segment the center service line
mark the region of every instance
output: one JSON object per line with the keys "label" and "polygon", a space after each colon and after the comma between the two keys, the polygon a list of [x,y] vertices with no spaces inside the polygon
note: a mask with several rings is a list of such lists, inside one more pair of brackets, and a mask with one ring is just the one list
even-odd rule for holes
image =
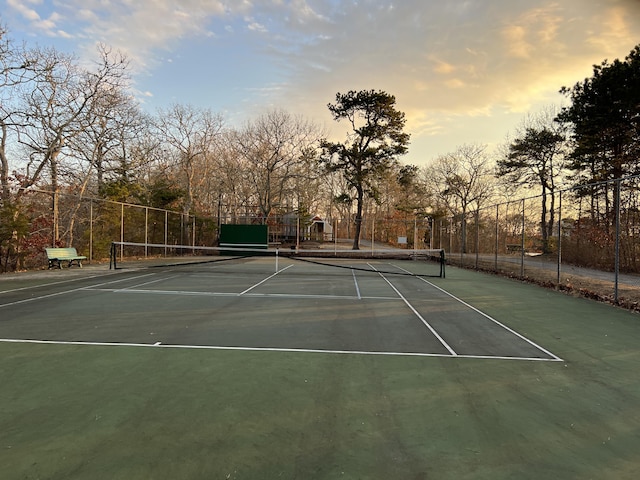
{"label": "center service line", "polygon": [[357,294],[358,299],[361,300],[361,295],[355,272],[355,270],[352,270],[353,279],[354,281],[355,287]]}
{"label": "center service line", "polygon": [[[409,302],[400,292],[382,273],[378,272],[379,274],[388,284],[412,311],[422,322],[440,342],[450,353],[451,355],[456,356],[458,355],[435,330],[421,315]],[[375,271],[377,271],[373,265],[367,264]]]}
{"label": "center service line", "polygon": [[292,264],[288,266],[264,279],[256,284],[252,286],[238,294],[239,296],[243,295],[248,292],[259,286],[277,275],[282,272],[292,267],[294,265]]}

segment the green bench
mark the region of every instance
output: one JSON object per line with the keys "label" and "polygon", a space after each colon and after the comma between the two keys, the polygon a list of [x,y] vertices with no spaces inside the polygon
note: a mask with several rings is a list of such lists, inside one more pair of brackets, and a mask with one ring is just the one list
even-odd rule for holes
{"label": "green bench", "polygon": [[62,268],[62,263],[67,262],[69,268],[75,264],[82,268],[82,260],[86,260],[86,256],[78,255],[76,248],[46,248],[46,252],[48,260],[48,268]]}

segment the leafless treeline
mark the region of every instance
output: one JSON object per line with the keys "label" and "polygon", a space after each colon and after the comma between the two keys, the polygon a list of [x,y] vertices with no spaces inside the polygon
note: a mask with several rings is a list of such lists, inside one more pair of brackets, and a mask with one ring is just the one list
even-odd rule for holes
{"label": "leafless treeline", "polygon": [[[267,221],[270,217],[292,213],[302,217],[317,214],[344,227],[341,235],[348,236],[353,213],[353,193],[339,173],[328,173],[322,168],[320,144],[328,134],[315,122],[280,109],[268,110],[238,126],[228,125],[223,115],[203,106],[176,104],[153,113],[145,112],[137,101],[130,81],[128,59],[104,45],[97,46],[95,61],[90,66],[52,48],[30,47],[13,43],[6,30],[0,27],[0,255],[7,256],[30,249],[41,251],[44,245],[74,243],[73,231],[80,203],[65,205],[65,223],[60,225],[60,194],[106,199],[216,218],[218,223],[250,217]],[[396,163],[377,178],[364,207],[364,221],[370,225],[369,238],[392,242],[405,235],[410,243],[434,235],[434,230],[416,232],[418,223],[432,226],[434,221],[448,216],[460,218],[461,251],[467,250],[467,218],[493,204],[512,201],[527,195],[542,194],[536,230],[545,252],[554,249],[550,239],[559,220],[554,200],[558,191],[572,182],[566,172],[578,177],[570,168],[572,149],[570,127],[557,121],[558,111],[551,109],[525,119],[505,143],[492,151],[485,145],[467,143],[421,167]],[[605,218],[609,231],[613,223],[608,202],[614,194],[592,186],[588,221],[596,223]],[[33,202],[28,193],[34,189],[50,192],[50,200]],[[582,184],[573,197],[581,203],[589,186]],[[44,221],[48,222],[46,239],[41,234]]]}
{"label": "leafless treeline", "polygon": [[[59,194],[73,193],[87,197],[103,198],[230,219],[249,216],[265,219],[272,215],[293,212],[319,214],[328,218],[349,218],[352,201],[340,175],[329,175],[318,165],[319,140],[327,135],[320,126],[306,119],[278,109],[267,111],[237,127],[228,126],[224,117],[206,107],[176,104],[152,114],[145,113],[135,99],[129,76],[127,59],[103,45],[98,47],[95,64],[82,65],[78,59],[49,48],[30,47],[14,44],[3,29],[0,56],[0,174],[0,199],[2,207],[3,242],[29,235],[30,221],[28,192],[34,188],[51,192],[52,244],[69,242],[69,226],[60,229]],[[370,200],[369,213],[375,210],[389,216],[410,215],[427,207],[424,186],[418,171],[397,165],[387,176],[379,179],[384,196]]]}
{"label": "leafless treeline", "polygon": [[[0,160],[2,240],[6,244],[31,234],[34,212],[26,199],[31,188],[52,192],[50,205],[51,233],[48,244],[68,244],[72,239],[74,216],[60,229],[59,194],[64,193],[128,202],[231,220],[251,216],[263,219],[292,212],[303,215],[318,214],[330,220],[350,220],[353,196],[339,173],[329,175],[318,163],[320,141],[327,135],[319,125],[279,109],[269,110],[237,127],[228,125],[223,116],[206,107],[176,104],[151,114],[144,112],[133,95],[127,59],[102,44],[97,49],[95,63],[86,67],[73,57],[54,50],[13,44],[6,31],[0,31],[1,44],[0,57]],[[488,203],[495,195],[497,184],[491,155],[483,145],[466,145],[436,160],[431,166],[422,168],[398,163],[377,180],[376,194],[366,199],[365,218],[400,220],[409,225],[417,217],[432,217],[469,212]],[[413,234],[386,228],[385,240]]]}

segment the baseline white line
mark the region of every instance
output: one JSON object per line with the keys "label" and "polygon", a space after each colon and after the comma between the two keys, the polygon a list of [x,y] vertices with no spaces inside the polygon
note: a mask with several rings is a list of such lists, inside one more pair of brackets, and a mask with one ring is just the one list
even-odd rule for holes
{"label": "baseline white line", "polygon": [[243,291],[238,294],[237,295],[241,296],[252,290],[257,287],[266,282],[277,275],[293,266],[293,264],[292,264],[278,271],[266,278],[254,285]]}
{"label": "baseline white line", "polygon": [[86,286],[54,293],[30,298],[12,302],[3,304],[0,304],[0,308],[26,303],[42,299],[73,293],[79,291],[86,290],[90,289],[94,287],[98,287],[124,281],[143,277],[148,276],[154,274],[147,274],[136,277],[121,279],[108,282],[105,282],[94,285]]}
{"label": "baseline white line", "polygon": [[[400,292],[382,273],[378,272],[378,273],[388,284],[396,293],[411,310],[422,322],[440,342],[453,356],[457,356],[457,354],[437,332],[422,316],[411,304]],[[367,264],[375,271],[377,271],[373,265]]]}
{"label": "baseline white line", "polygon": [[515,357],[471,355],[453,355],[411,352],[384,352],[348,350],[314,349],[294,348],[260,347],[219,346],[197,345],[178,345],[164,344],[160,342],[148,343],[91,342],[71,341],[35,340],[11,339],[0,339],[0,343],[30,344],[76,346],[124,347],[201,350],[237,351],[260,352],[303,353],[333,354],[354,355],[423,357],[446,358],[487,359],[548,362],[558,362],[562,359],[548,359],[532,357]]}
{"label": "baseline white line", "polygon": [[[489,320],[528,343],[532,346],[552,357],[558,361],[564,361],[552,353],[516,331],[505,325],[499,321],[482,311],[470,304],[457,297],[451,293],[436,285],[422,277],[417,277],[422,281],[430,285],[445,294]],[[406,272],[411,273],[401,267],[397,267]]]}

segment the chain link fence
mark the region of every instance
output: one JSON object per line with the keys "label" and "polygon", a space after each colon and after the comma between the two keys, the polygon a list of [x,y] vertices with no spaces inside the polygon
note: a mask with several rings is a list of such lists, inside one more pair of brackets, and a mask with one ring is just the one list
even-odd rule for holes
{"label": "chain link fence", "polygon": [[[362,225],[360,249],[384,246],[409,249],[445,249],[450,264],[492,272],[636,308],[640,300],[640,179],[636,176],[557,191],[552,195],[538,195],[488,206],[466,214],[439,218],[409,213],[384,214],[366,211]],[[350,216],[324,219],[290,212],[264,218],[249,211],[237,216],[222,212],[219,217],[208,217],[66,193],[57,193],[58,216],[53,216],[54,194],[46,191],[30,190],[23,195],[20,208],[12,212],[3,211],[2,223],[16,222],[18,215],[25,219],[25,230],[20,237],[3,226],[0,248],[0,272],[39,268],[47,264],[43,248],[50,246],[73,246],[91,262],[108,260],[111,241],[151,244],[207,246],[217,245],[220,223],[265,223],[269,225],[270,241],[275,245],[340,242],[349,247],[354,235],[354,217]]]}
{"label": "chain link fence", "polygon": [[638,176],[557,191],[553,195],[535,196],[489,206],[466,214],[437,219],[434,223],[434,246],[447,250],[449,263],[497,273],[538,283],[635,308],[640,300],[640,277],[635,277],[640,271],[640,201]]}
{"label": "chain link fence", "polygon": [[[285,247],[340,243],[342,248],[351,248],[355,231],[353,215],[343,217],[327,218],[294,211],[276,212],[266,218],[257,207],[219,209],[218,216],[203,216],[68,193],[30,189],[22,194],[18,209],[1,212],[3,222],[11,224],[0,241],[0,272],[42,268],[47,265],[44,249],[51,246],[74,247],[89,259],[86,263],[108,261],[112,242],[177,246],[217,246],[219,227],[223,223],[244,224],[265,224],[269,226],[269,241],[272,245]],[[380,247],[380,242],[395,248],[418,249],[430,248],[434,241],[431,235],[433,224],[432,218],[406,214],[399,216],[372,214],[366,216],[362,225],[361,248]],[[181,249],[144,248],[138,247],[129,251],[121,248],[119,255],[150,256],[172,254]],[[18,217],[24,220],[22,228],[19,221]]]}
{"label": "chain link fence", "polygon": [[[13,222],[17,226],[7,233],[6,229],[0,247],[0,271],[5,272],[26,269],[41,268],[47,264],[44,248],[52,246],[73,247],[88,258],[88,262],[108,260],[112,241],[183,245],[212,245],[217,241],[218,223],[216,218],[209,218],[168,210],[70,194],[29,189],[22,197],[18,207],[3,213],[2,222],[8,225]],[[18,233],[19,225],[24,225],[24,231]]]}

